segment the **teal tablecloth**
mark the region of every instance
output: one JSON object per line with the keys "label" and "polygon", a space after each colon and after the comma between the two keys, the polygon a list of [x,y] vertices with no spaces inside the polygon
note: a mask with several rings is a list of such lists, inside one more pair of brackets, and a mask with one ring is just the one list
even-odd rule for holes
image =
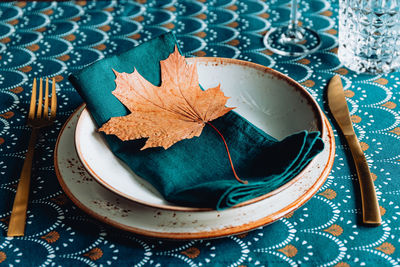
{"label": "teal tablecloth", "polygon": [[[302,265],[307,266],[395,266],[400,264],[400,200],[400,145],[399,72],[383,76],[358,75],[341,66],[337,58],[337,21],[338,3],[321,0],[300,2],[301,22],[318,30],[324,43],[319,51],[306,57],[294,58],[281,57],[266,51],[262,43],[262,36],[270,27],[287,22],[289,14],[288,1],[228,0],[197,1],[149,0],[145,1],[107,1],[0,3],[0,200],[0,225],[3,229],[0,241],[0,265],[25,265],[75,266],[79,265],[102,266],[114,265],[161,266],[167,265],[208,266]],[[175,32],[185,55],[232,57],[255,62],[275,68],[302,83],[312,93],[331,120],[323,98],[327,82],[334,74],[340,73],[343,79],[354,124],[374,176],[383,216],[383,225],[377,228],[368,228],[359,224],[360,213],[358,184],[348,149],[341,137],[336,135],[337,153],[331,175],[317,194],[303,207],[273,224],[246,234],[214,240],[175,242],[150,239],[120,231],[98,222],[79,210],[64,194],[57,181],[53,165],[53,150],[58,132],[67,118],[82,101],[66,78],[71,73],[103,57],[114,53],[122,47],[131,47],[169,30]],[[29,130],[25,123],[30,93],[30,80],[41,76],[56,76],[60,87],[58,120],[52,128],[42,133],[37,146],[26,237],[17,238],[5,237],[15,191],[27,146]]]}

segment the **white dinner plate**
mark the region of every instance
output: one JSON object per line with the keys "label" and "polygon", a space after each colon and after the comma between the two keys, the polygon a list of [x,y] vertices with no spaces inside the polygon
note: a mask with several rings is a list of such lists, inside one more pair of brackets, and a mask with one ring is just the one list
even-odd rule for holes
{"label": "white dinner plate", "polygon": [[98,133],[94,124],[84,106],[77,109],[68,120],[61,131],[56,144],[54,161],[57,176],[63,189],[76,205],[86,212],[99,220],[125,230],[144,235],[162,238],[181,239],[214,238],[248,231],[276,220],[301,206],[315,194],[325,181],[333,165],[335,150],[334,139],[331,126],[310,94],[296,82],[280,73],[260,65],[233,59],[211,58],[197,58],[186,60],[191,64],[197,64],[200,84],[205,88],[213,87],[220,83],[225,94],[231,97],[227,106],[237,106],[236,111],[256,126],[278,139],[302,130],[320,130],[325,146],[323,151],[315,157],[301,173],[288,183],[268,194],[232,208],[221,211],[174,206],[167,202],[147,183],[138,177],[111,153]]}
{"label": "white dinner plate", "polygon": [[[264,66],[240,60],[223,58],[191,58],[187,60],[188,64],[197,64],[200,84],[205,88],[211,88],[220,84],[223,92],[230,97],[227,106],[236,107],[235,111],[259,128],[279,140],[287,136],[302,130],[319,131],[324,135],[323,119],[321,110],[308,92],[300,85],[285,75]],[[97,131],[97,127],[88,110],[84,109],[78,121],[75,134],[75,143],[78,156],[86,170],[93,178],[106,188],[123,197],[151,207],[164,209],[194,211],[200,208],[195,208],[178,206],[167,202],[152,185],[137,175],[124,163],[116,157],[108,147],[102,135]],[[302,171],[289,182],[277,189],[260,197],[247,201],[237,206],[242,206],[259,201],[277,193],[304,176]],[[318,156],[304,169],[313,168],[319,163]]]}
{"label": "white dinner plate", "polygon": [[324,134],[323,139],[325,146],[324,150],[318,155],[318,160],[314,168],[307,168],[303,173],[302,177],[282,190],[271,196],[251,204],[221,211],[210,210],[204,211],[171,210],[159,209],[140,204],[121,197],[102,186],[88,174],[78,158],[74,145],[74,136],[76,125],[84,106],[80,106],[69,118],[62,129],[57,140],[54,157],[54,166],[60,185],[71,200],[81,209],[95,218],[118,228],[142,235],[161,238],[178,239],[193,239],[221,237],[248,231],[275,221],[298,208],[311,198],[322,185],[328,176],[333,164],[335,152],[335,144],[332,129],[328,121],[324,119]]}

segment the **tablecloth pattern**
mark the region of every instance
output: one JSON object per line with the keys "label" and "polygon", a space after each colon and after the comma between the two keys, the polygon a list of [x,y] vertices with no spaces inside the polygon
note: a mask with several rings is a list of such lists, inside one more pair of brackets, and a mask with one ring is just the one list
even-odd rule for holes
{"label": "tablecloth pattern", "polygon": [[[313,0],[300,2],[300,23],[318,30],[323,42],[320,50],[311,55],[295,58],[278,56],[265,49],[261,39],[269,28],[288,23],[290,9],[288,0],[211,0],[207,1],[142,0],[138,1],[20,2],[0,3],[0,201],[0,225],[2,229],[0,240],[0,264],[30,266],[75,266],[79,265],[100,266],[116,265],[149,266],[179,265],[196,266],[255,266],[259,265],[350,266],[400,266],[400,200],[400,157],[399,72],[382,76],[357,75],[342,66],[337,57],[337,1]],[[382,227],[371,228],[360,225],[360,205],[358,184],[348,148],[336,130],[337,152],[332,173],[317,194],[304,206],[273,224],[247,233],[215,240],[180,241],[180,242],[151,239],[114,229],[93,219],[78,209],[61,190],[54,172],[53,151],[58,132],[68,117],[82,101],[66,78],[68,74],[104,57],[134,46],[162,33],[173,30],[186,56],[211,56],[228,57],[251,61],[279,70],[303,84],[315,98],[331,120],[324,98],[327,82],[335,73],[342,76],[354,125],[374,176],[383,220]],[[30,85],[33,77],[56,77],[59,87],[59,111],[55,125],[41,133],[36,149],[26,236],[17,238],[7,238],[6,233],[15,191],[27,146],[30,130],[25,124],[30,94]]]}

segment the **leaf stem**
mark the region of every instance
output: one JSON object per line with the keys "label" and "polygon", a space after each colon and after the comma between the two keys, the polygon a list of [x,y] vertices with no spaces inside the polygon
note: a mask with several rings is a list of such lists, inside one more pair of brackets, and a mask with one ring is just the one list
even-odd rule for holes
{"label": "leaf stem", "polygon": [[234,176],[238,182],[245,184],[248,184],[248,181],[241,180],[238,176],[235,170],[231,157],[228,147],[227,143],[226,143],[225,139],[222,134],[214,125],[209,122],[207,122],[205,123],[209,125],[219,134],[223,141],[227,152],[230,163]]}

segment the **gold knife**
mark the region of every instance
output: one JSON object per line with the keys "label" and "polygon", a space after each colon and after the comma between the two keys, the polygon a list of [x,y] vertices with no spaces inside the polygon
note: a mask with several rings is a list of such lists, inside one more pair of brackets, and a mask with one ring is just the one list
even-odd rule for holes
{"label": "gold knife", "polygon": [[345,138],[349,146],[357,172],[361,193],[362,207],[363,221],[365,224],[376,225],[376,226],[381,224],[381,218],[378,201],[377,199],[373,181],[366,159],[354,131],[350,117],[349,111],[345,97],[341,80],[340,75],[335,75],[331,80],[328,86],[327,94],[329,107]]}

